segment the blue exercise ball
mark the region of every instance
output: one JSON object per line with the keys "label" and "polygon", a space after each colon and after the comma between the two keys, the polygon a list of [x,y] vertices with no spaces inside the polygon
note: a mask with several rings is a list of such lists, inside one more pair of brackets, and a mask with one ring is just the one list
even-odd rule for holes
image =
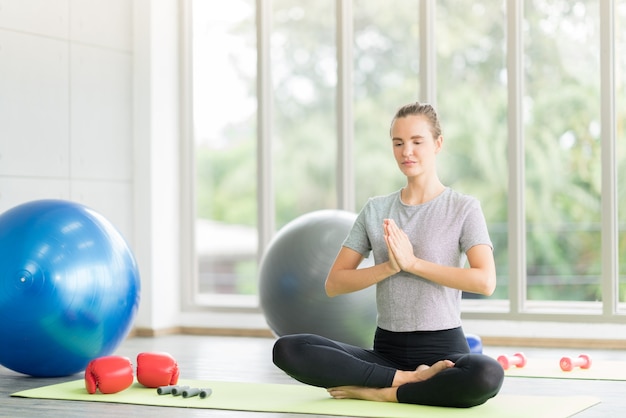
{"label": "blue exercise ball", "polygon": [[[344,342],[363,347],[371,347],[376,326],[377,313],[374,286],[360,291],[330,298],[326,295],[324,285],[328,273],[336,257],[356,218],[356,213],[340,210],[319,210],[298,217],[281,228],[269,244],[262,258],[259,271],[259,290],[260,304],[269,327],[275,335],[280,336],[298,333],[313,333]],[[374,265],[371,256],[361,263],[359,268]]]}
{"label": "blue exercise ball", "polygon": [[82,371],[92,359],[112,353],[128,334],[139,304],[140,278],[136,262],[128,245],[116,228],[100,214],[80,204],[61,200],[38,200],[19,205],[0,214],[0,356],[0,364],[19,373],[40,377],[68,376]]}

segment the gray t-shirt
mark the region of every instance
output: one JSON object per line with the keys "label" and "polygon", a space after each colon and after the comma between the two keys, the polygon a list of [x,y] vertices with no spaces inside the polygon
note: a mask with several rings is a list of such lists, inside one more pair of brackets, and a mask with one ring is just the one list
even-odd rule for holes
{"label": "gray t-shirt", "polygon": [[[480,204],[477,199],[446,188],[444,192],[432,200],[420,205],[406,205],[401,200],[400,190],[385,196],[370,198],[359,214],[343,246],[353,249],[367,258],[372,250],[375,264],[388,261],[388,251],[384,240],[383,219],[393,219],[408,236],[413,245],[415,257],[445,266],[464,267],[466,263],[466,252],[475,245],[486,244],[493,248]],[[425,331],[451,329],[461,325],[460,311],[461,291],[440,285],[415,275],[402,271],[378,283],[376,294],[378,314],[377,324],[381,329],[398,332]]]}

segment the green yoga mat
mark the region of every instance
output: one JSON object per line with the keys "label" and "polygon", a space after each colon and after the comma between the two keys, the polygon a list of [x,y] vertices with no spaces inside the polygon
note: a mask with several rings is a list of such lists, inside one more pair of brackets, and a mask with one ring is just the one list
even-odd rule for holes
{"label": "green yoga mat", "polygon": [[203,399],[196,397],[185,398],[169,395],[158,395],[155,389],[148,389],[136,383],[127,390],[114,394],[88,394],[85,389],[83,380],[74,381],[18,392],[10,395],[16,397],[117,403],[171,407],[197,408],[265,412],[313,414],[360,417],[403,418],[430,417],[497,418],[505,417],[512,418],[519,417],[548,418],[569,417],[600,402],[597,398],[582,396],[560,397],[498,395],[483,405],[467,409],[444,408],[413,405],[352,400],[339,400],[330,398],[325,390],[300,384],[271,384],[191,380],[180,380],[178,384],[212,389],[212,395]]}
{"label": "green yoga mat", "polygon": [[603,380],[626,381],[626,362],[614,361],[593,361],[589,369],[575,368],[571,371],[564,371],[560,369],[559,362],[560,358],[550,359],[528,357],[525,365],[521,369],[513,366],[505,371],[505,375],[511,377],[545,378],[564,379]]}

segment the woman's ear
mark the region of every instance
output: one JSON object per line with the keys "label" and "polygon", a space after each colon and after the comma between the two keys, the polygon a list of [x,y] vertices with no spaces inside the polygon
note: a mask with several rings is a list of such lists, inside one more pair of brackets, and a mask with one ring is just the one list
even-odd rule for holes
{"label": "woman's ear", "polygon": [[444,139],[442,135],[439,135],[435,142],[435,152],[436,154],[440,152],[443,146],[443,143]]}

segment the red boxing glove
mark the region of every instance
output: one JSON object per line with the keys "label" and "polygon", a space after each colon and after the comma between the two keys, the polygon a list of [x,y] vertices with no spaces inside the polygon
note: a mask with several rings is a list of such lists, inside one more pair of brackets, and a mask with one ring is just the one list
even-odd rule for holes
{"label": "red boxing glove", "polygon": [[85,373],[85,383],[88,393],[94,394],[98,388],[102,394],[107,394],[116,393],[126,389],[133,383],[133,370],[131,362],[128,358],[119,356],[104,356],[93,360],[88,364]]}
{"label": "red boxing glove", "polygon": [[174,385],[178,382],[179,372],[178,366],[176,361],[170,354],[161,352],[144,352],[137,355],[137,379],[143,386],[151,388],[156,388],[161,386]]}

